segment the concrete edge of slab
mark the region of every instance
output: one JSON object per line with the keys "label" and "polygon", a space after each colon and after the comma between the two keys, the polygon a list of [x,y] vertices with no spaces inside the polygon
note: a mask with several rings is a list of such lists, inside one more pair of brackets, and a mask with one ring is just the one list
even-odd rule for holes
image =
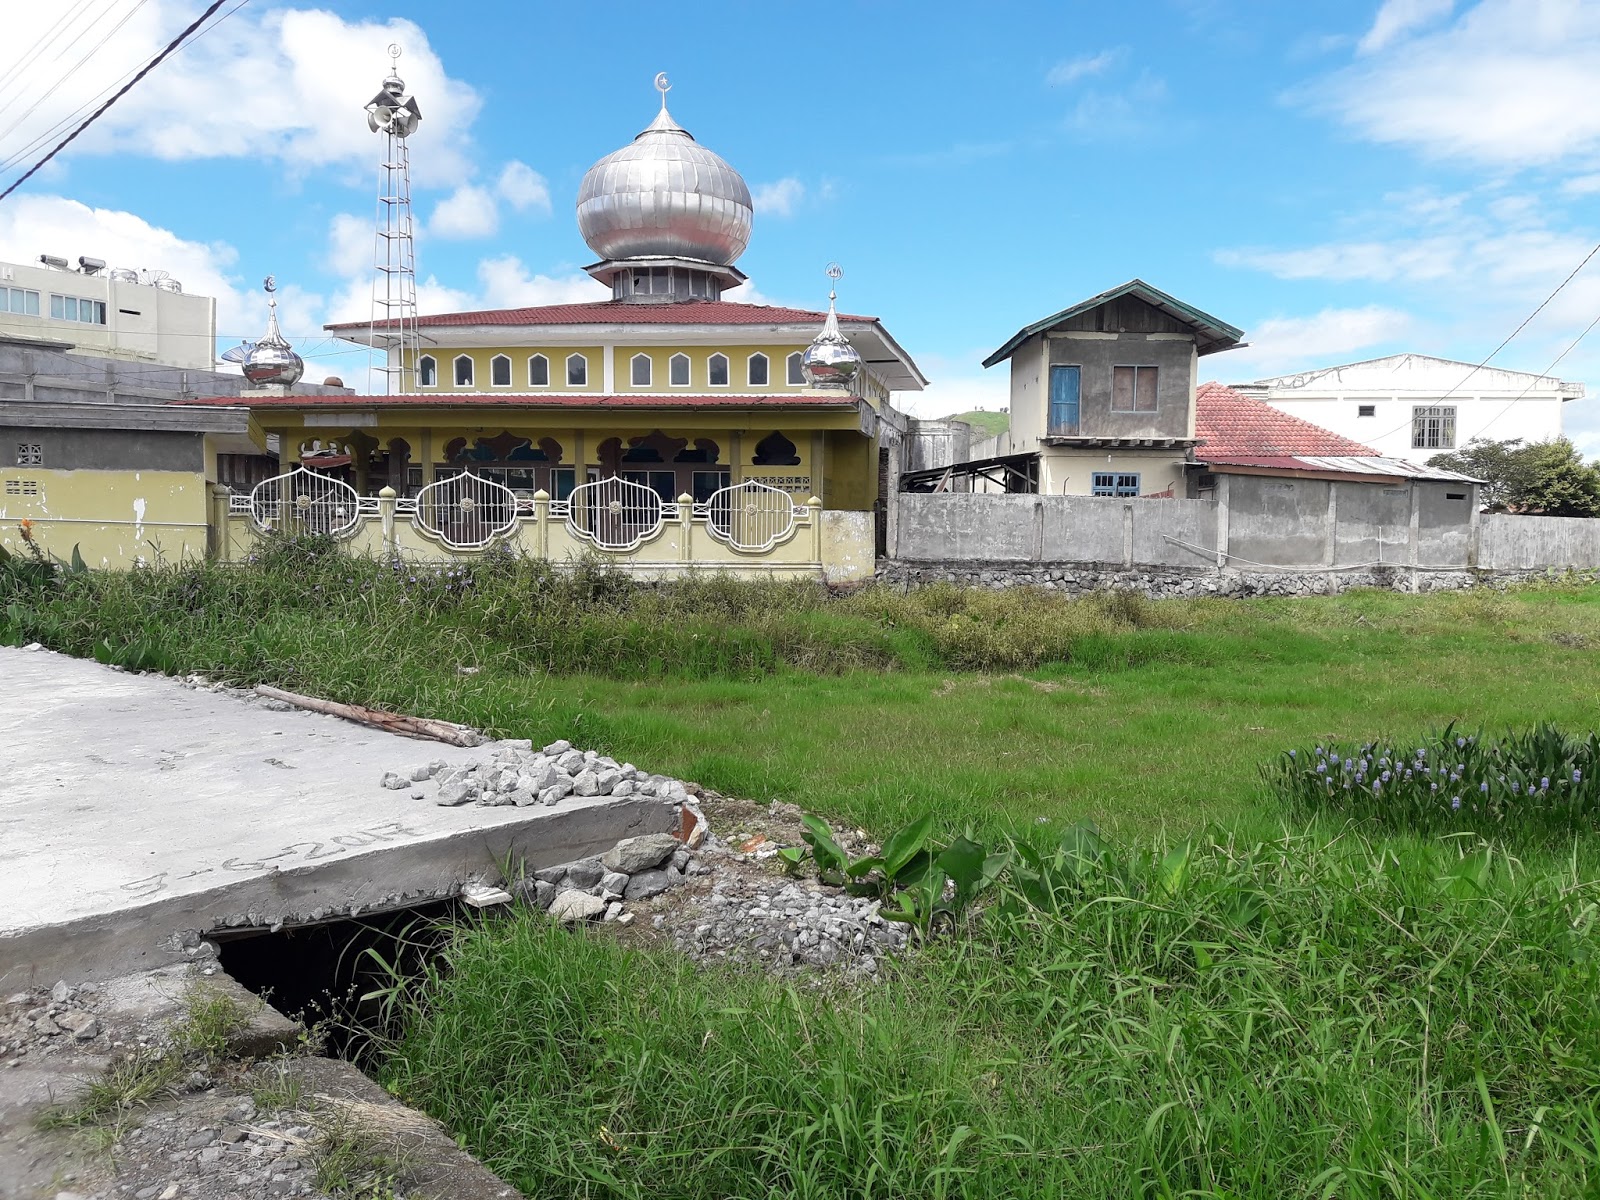
{"label": "concrete edge of slab", "polygon": [[600,853],[624,838],[651,832],[674,832],[681,822],[674,803],[651,798],[631,798],[563,810],[543,810],[531,818],[370,850],[322,864],[250,876],[218,887],[0,936],[0,989],[47,985],[59,978],[77,982],[110,978],[184,961],[207,933],[312,923],[363,913],[388,911],[457,896],[465,883],[499,878],[504,863],[520,859],[530,871]]}

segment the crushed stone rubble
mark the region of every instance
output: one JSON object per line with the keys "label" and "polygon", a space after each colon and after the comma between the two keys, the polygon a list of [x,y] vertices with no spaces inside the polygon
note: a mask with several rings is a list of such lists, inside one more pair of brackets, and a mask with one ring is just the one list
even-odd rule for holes
{"label": "crushed stone rubble", "polygon": [[0,1068],[18,1066],[29,1056],[50,1057],[60,1053],[105,1053],[124,1044],[113,1038],[97,1015],[97,988],[92,982],[73,987],[60,980],[48,991],[35,989],[9,994],[0,1004]]}
{"label": "crushed stone rubble", "polygon": [[[146,1168],[132,1180],[122,1180],[106,1197],[159,1200],[204,1194],[262,1200],[323,1194],[315,1185],[315,1170],[310,1158],[318,1133],[311,1125],[295,1124],[295,1114],[282,1118],[258,1112],[255,1102],[246,1095],[225,1111],[196,1114],[169,1111],[153,1115],[124,1138],[118,1152],[122,1158],[136,1160]],[[152,1182],[145,1182],[153,1173],[158,1177]]]}
{"label": "crushed stone rubble", "polygon": [[493,744],[490,763],[451,764],[440,757],[404,770],[385,771],[379,782],[382,787],[396,791],[408,791],[413,799],[426,799],[428,784],[435,786],[434,803],[445,806],[475,805],[504,806],[554,805],[569,797],[655,797],[680,804],[691,798],[682,781],[655,774],[597,753],[575,749],[570,742],[561,739],[536,751],[529,740],[504,740]]}
{"label": "crushed stone rubble", "polygon": [[880,957],[905,950],[909,928],[904,924],[886,921],[880,914],[878,900],[849,896],[831,889],[791,882],[783,885],[735,879],[717,883],[707,899],[702,921],[674,935],[675,946],[692,957],[754,963],[773,968],[839,967],[869,975],[877,974]]}

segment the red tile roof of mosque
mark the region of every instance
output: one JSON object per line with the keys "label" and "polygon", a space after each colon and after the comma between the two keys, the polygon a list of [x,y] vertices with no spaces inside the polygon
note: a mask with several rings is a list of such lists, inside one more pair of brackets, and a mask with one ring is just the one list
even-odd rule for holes
{"label": "red tile roof of mosque", "polygon": [[[642,303],[611,300],[517,308],[420,315],[418,327],[472,326],[613,325],[737,325],[744,326],[821,324],[827,313],[781,306],[746,304],[724,301],[690,300],[661,303]],[[369,320],[326,325],[329,331],[369,329]],[[877,324],[878,317],[838,314],[841,322]]]}
{"label": "red tile roof of mosque", "polygon": [[195,397],[171,402],[184,405],[265,409],[431,407],[435,408],[626,409],[727,408],[848,409],[861,402],[851,393],[800,393],[689,395],[654,393],[616,395],[594,394],[554,394],[406,393],[387,395],[316,395]]}
{"label": "red tile roof of mosque", "polygon": [[1226,458],[1273,458],[1287,456],[1380,456],[1377,450],[1276,409],[1266,403],[1244,395],[1218,382],[1202,383],[1196,391],[1196,436],[1202,443],[1195,452],[1201,461]]}

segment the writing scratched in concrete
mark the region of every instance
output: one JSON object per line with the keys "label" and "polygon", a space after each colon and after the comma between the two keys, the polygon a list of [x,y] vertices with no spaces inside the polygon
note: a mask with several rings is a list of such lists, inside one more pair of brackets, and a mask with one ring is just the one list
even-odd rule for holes
{"label": "writing scratched in concrete", "polygon": [[[421,831],[408,827],[402,822],[390,822],[379,826],[330,836],[324,840],[304,841],[289,844],[274,853],[250,859],[231,857],[219,864],[221,870],[236,872],[254,872],[299,861],[309,861],[329,857],[345,851],[405,837],[423,836]],[[161,893],[170,887],[171,872],[163,871],[122,885],[121,889],[134,898],[144,898]],[[179,879],[187,879],[219,869],[215,867],[205,867],[183,874]]]}

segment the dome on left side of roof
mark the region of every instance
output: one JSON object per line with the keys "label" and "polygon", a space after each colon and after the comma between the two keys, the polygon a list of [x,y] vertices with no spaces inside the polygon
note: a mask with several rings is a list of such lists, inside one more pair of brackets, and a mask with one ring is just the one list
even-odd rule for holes
{"label": "dome on left side of roof", "polygon": [[682,258],[730,267],[746,249],[751,234],[753,207],[749,190],[743,178],[724,159],[701,145],[671,117],[666,108],[664,79],[659,81],[664,98],[660,114],[632,143],[600,159],[585,174],[578,193],[577,213],[580,232],[589,247],[603,259]]}

